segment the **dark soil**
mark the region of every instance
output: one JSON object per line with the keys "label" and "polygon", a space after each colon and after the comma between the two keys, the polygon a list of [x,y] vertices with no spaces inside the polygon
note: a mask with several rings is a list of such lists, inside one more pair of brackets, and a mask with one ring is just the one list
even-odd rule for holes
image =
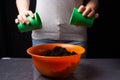
{"label": "dark soil", "polygon": [[66,49],[59,46],[57,46],[52,50],[48,50],[43,54],[40,55],[45,56],[65,56],[76,55],[78,53],[72,52],[70,52],[66,50]]}

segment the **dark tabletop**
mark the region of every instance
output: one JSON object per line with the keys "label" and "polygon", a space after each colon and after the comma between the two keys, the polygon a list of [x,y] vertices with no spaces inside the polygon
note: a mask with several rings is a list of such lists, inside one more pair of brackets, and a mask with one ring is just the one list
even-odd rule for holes
{"label": "dark tabletop", "polygon": [[[64,80],[120,80],[120,59],[81,59],[81,60],[78,67],[73,74],[69,77],[65,79],[61,79]],[[40,75],[35,69],[33,63],[32,65],[32,60],[29,58],[13,58],[9,59],[0,59],[0,80],[61,80],[59,79],[53,79],[47,78],[43,76]]]}

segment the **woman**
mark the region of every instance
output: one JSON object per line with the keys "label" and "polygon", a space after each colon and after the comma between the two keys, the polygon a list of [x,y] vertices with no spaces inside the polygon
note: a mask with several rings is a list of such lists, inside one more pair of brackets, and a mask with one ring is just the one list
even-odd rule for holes
{"label": "woman", "polygon": [[[69,21],[73,8],[76,7],[78,8],[78,12],[82,12],[82,15],[88,17],[90,17],[95,16],[93,17],[98,18],[98,13],[96,13],[96,11],[98,7],[98,1],[96,0],[90,0],[85,4],[87,5],[82,5],[83,1],[81,0],[37,0],[36,9],[36,10],[40,15],[42,21],[43,27],[42,29],[37,30],[33,30],[32,33],[33,45],[35,45],[47,43],[57,43],[55,42],[74,44],[80,45],[86,48],[87,48],[86,44],[87,40],[87,27],[83,26],[70,25],[69,22]],[[34,17],[33,13],[29,8],[29,1],[27,0],[16,0],[16,2],[17,8],[19,13],[16,19],[15,20],[16,23],[20,22],[19,21],[23,23],[29,24],[29,22],[26,17],[26,16],[31,15],[29,16]]]}

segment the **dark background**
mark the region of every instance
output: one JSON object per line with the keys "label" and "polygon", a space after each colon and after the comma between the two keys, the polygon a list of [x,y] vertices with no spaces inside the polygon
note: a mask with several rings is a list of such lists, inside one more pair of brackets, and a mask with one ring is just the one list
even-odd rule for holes
{"label": "dark background", "polygon": [[[31,36],[31,32],[21,33],[20,32],[18,29],[16,23],[15,25],[15,21],[14,21],[17,16],[18,12],[17,11],[16,4],[16,0],[0,0],[0,45],[1,43],[0,48],[0,57],[30,57],[26,52],[26,50],[27,48],[32,46]],[[35,7],[34,8],[35,0],[31,0],[30,8],[34,13]]]}
{"label": "dark background", "polygon": [[90,29],[88,29],[88,57],[103,58],[120,58],[119,53],[120,55],[120,46],[119,48],[120,42],[120,34],[119,36],[120,32],[120,28],[119,30],[120,27],[119,22],[120,24],[119,15],[120,17],[120,12],[119,12],[120,10],[118,6],[119,6],[118,2],[115,0],[116,1],[110,0],[99,0],[99,2],[100,2],[98,11],[100,15],[99,19],[96,20],[93,27]]}
{"label": "dark background", "polygon": [[[88,28],[88,58],[120,58],[119,53],[120,53],[119,49],[120,50],[119,44],[120,44],[119,36],[120,32],[118,28],[119,28],[119,11],[118,6],[120,6],[116,4],[120,3],[116,1],[114,2],[111,0],[99,0],[99,5],[98,12],[100,15],[101,16],[97,19],[96,19],[92,28]],[[14,23],[14,19],[16,18],[18,13],[16,7],[15,0],[0,0],[0,41],[1,45],[0,50],[0,57],[31,57],[26,54],[26,49],[32,45],[31,40],[31,32],[22,33],[21,34],[17,28],[16,24]],[[34,3],[35,5],[35,0],[31,0],[31,5],[30,7],[34,13],[35,8]]]}

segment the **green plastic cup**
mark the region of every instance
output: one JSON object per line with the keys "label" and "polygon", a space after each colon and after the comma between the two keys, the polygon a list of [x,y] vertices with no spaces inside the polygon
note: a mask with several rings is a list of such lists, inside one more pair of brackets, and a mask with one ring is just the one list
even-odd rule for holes
{"label": "green plastic cup", "polygon": [[34,18],[32,18],[29,16],[27,16],[27,19],[31,22],[28,24],[22,24],[20,21],[17,26],[19,27],[17,28],[21,31],[19,32],[24,32],[31,31],[37,29],[41,29],[42,27],[42,23],[39,15],[36,11],[34,14]]}
{"label": "green plastic cup", "polygon": [[81,26],[92,27],[94,22],[94,17],[90,17],[90,18],[82,16],[82,13],[78,12],[78,9],[76,8],[74,8],[69,21],[69,24],[80,26],[79,25]]}

